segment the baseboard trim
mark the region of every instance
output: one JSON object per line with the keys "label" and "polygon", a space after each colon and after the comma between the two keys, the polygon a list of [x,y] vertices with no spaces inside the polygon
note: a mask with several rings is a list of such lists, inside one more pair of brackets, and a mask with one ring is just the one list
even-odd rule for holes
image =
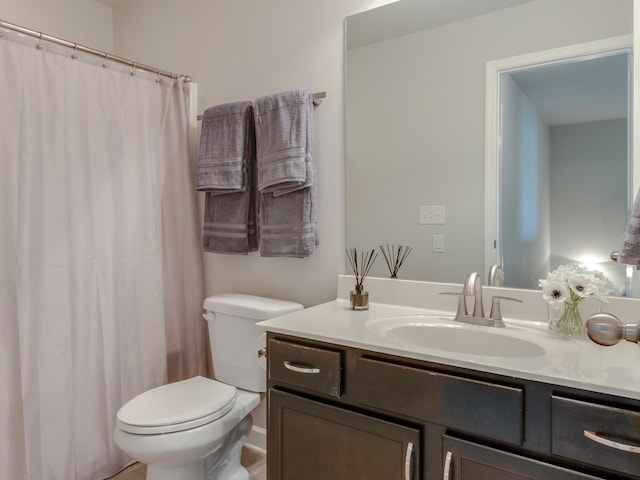
{"label": "baseboard trim", "polygon": [[257,426],[253,426],[251,431],[245,440],[244,447],[258,454],[266,455],[266,429]]}

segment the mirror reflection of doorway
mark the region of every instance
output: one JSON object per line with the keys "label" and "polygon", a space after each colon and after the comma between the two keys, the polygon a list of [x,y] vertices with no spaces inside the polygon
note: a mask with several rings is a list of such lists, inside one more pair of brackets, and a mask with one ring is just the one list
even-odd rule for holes
{"label": "mirror reflection of doorway", "polygon": [[619,51],[531,67],[526,67],[500,73],[500,114],[498,227],[499,233],[498,258],[505,271],[505,286],[520,288],[538,288],[538,281],[560,265],[578,263],[603,272],[616,287],[615,295],[627,295],[626,267],[610,261],[610,253],[617,249],[623,235],[631,200],[630,184],[631,154],[629,146],[630,112],[630,51]]}

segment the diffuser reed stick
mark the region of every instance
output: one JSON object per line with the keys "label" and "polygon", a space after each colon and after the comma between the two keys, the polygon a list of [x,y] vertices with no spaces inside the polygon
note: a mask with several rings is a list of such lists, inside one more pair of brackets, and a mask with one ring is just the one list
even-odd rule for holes
{"label": "diffuser reed stick", "polygon": [[363,288],[363,282],[366,276],[367,276],[377,257],[377,253],[374,248],[370,251],[361,252],[358,255],[358,250],[355,248],[351,248],[346,253],[355,277],[356,277],[356,292],[362,292]]}
{"label": "diffuser reed stick", "polygon": [[403,245],[392,245],[386,244],[386,249],[380,244],[380,248],[387,264],[391,277],[392,278],[396,278],[399,270],[407,257],[412,252],[412,247]]}

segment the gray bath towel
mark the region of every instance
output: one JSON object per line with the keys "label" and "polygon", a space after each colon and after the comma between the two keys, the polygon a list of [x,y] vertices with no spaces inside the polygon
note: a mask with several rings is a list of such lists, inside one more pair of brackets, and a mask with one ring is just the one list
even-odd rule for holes
{"label": "gray bath towel", "polygon": [[256,118],[256,138],[259,203],[259,249],[262,257],[306,257],[312,255],[318,243],[316,212],[316,170],[314,150],[314,125],[312,97],[308,90],[294,90],[255,100]]}
{"label": "gray bath towel", "polygon": [[624,236],[619,249],[618,263],[633,265],[640,265],[640,193],[638,193],[634,203]]}
{"label": "gray bath towel", "polygon": [[258,189],[261,193],[272,192],[276,197],[303,188],[310,187],[315,177],[313,159],[313,100],[310,91],[305,88],[259,98],[254,101],[256,130],[256,144],[258,168]]}
{"label": "gray bath towel", "polygon": [[247,113],[251,106],[251,102],[245,102],[229,103],[208,108],[205,112],[202,120],[199,155],[196,184],[198,190],[213,191],[220,193],[243,191],[247,190],[246,161],[246,150],[251,147],[247,144],[250,138],[246,129],[254,127],[247,122]]}
{"label": "gray bath towel", "polygon": [[249,101],[208,108],[203,122],[201,139],[206,136],[206,140],[201,140],[201,148],[200,158],[207,160],[197,178],[208,187],[200,186],[199,189],[206,190],[203,237],[203,247],[206,252],[233,254],[247,254],[258,249],[257,228],[257,195],[255,183],[256,178],[255,139],[253,108]]}

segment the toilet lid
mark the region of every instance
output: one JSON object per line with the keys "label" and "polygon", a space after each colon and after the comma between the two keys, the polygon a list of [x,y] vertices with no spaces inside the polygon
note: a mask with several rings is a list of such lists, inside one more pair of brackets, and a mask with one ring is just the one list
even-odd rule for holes
{"label": "toilet lid", "polygon": [[223,416],[233,408],[236,396],[236,388],[201,376],[161,386],[142,393],[125,404],[117,413],[118,428],[131,433],[146,434],[168,433],[197,427],[213,421]]}

